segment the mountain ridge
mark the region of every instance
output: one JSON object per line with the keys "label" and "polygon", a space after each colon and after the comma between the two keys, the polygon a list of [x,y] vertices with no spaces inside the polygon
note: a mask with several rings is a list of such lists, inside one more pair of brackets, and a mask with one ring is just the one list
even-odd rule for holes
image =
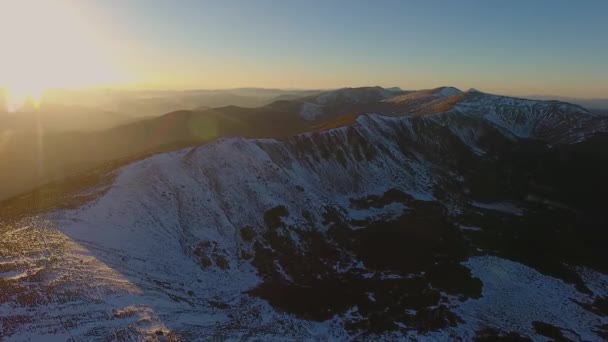
{"label": "mountain ridge", "polygon": [[[587,339],[596,339],[606,318],[596,314],[606,289],[592,285],[605,280],[601,243],[606,237],[569,208],[597,216],[576,200],[591,189],[598,191],[596,181],[608,168],[594,159],[568,162],[588,150],[592,140],[548,146],[530,138],[505,136],[491,120],[455,113],[438,113],[434,115],[399,117],[370,114],[357,117],[355,124],[278,139],[222,138],[204,145],[156,155],[131,163],[115,172],[115,180],[79,193],[94,195],[90,200],[63,210],[51,210],[4,227],[15,243],[33,256],[29,259],[8,259],[3,272],[27,269],[2,284],[11,288],[0,300],[0,311],[9,309],[12,298],[50,304],[59,311],[47,311],[46,307],[34,304],[10,333],[101,338],[118,332],[132,338],[153,339],[158,330],[170,338],[201,339],[221,332],[244,338],[243,327],[257,336],[301,338],[442,339],[455,336],[469,340],[488,335],[496,337],[508,334],[539,339],[536,321],[552,326],[565,336],[573,332]],[[572,170],[558,171],[565,165],[576,166],[581,177],[572,190],[562,180],[573,175]],[[515,296],[522,288],[535,294],[540,286],[544,295],[527,297],[519,304],[501,296]],[[576,244],[587,239],[599,243],[581,250]],[[75,323],[63,328],[56,315]],[[53,288],[55,300],[39,296]],[[50,247],[32,243],[32,239],[45,240]],[[70,295],[70,290],[85,283],[89,285]],[[550,258],[531,252],[542,248]],[[562,250],[575,248],[576,253],[564,255]],[[548,179],[545,170],[550,169],[555,179]],[[579,266],[576,272],[561,263]],[[505,280],[500,274],[505,271],[513,277]],[[561,305],[560,298],[573,299]],[[97,317],[91,323],[82,317]],[[214,323],[199,320],[202,315]],[[499,331],[485,331],[499,325]],[[596,165],[592,174],[586,168]]]}
{"label": "mountain ridge", "polygon": [[[435,114],[452,110],[458,103],[474,97],[489,98],[496,95],[468,92],[452,93],[448,96],[432,96],[437,92],[452,88],[444,87],[414,92],[401,90],[385,91],[378,87],[364,87],[325,92],[325,98],[337,97],[338,102],[327,104],[328,116],[316,111],[314,120],[303,118],[301,114],[302,107],[318,96],[314,94],[309,100],[301,99],[274,102],[266,106],[257,108],[244,108],[232,106],[196,111],[179,111],[166,114],[159,117],[140,120],[100,132],[80,133],[45,134],[38,139],[18,134],[9,135],[4,144],[6,164],[11,165],[10,169],[0,170],[0,180],[9,185],[0,196],[5,198],[46,182],[59,179],[77,171],[82,171],[112,160],[155,151],[163,151],[170,146],[186,146],[205,143],[222,136],[238,136],[263,138],[276,137],[286,138],[296,134],[350,124],[361,114],[374,113],[391,116]],[[579,107],[563,104],[567,109],[553,119],[546,117],[538,123],[532,120],[540,115],[537,111],[559,112],[560,103],[555,103],[554,108],[545,108],[550,102],[519,100],[515,98],[495,96],[502,101],[514,102],[510,105],[497,105],[490,101],[485,102],[485,114],[499,110],[521,114],[491,117],[508,132],[519,122],[517,134],[535,134],[533,130],[538,130],[541,138],[550,140],[551,136],[560,137],[570,133],[569,140],[576,141],[595,131],[605,131],[607,126],[605,117],[589,118],[558,127],[557,119],[572,117],[567,113],[581,111]],[[353,91],[365,95],[366,101],[351,103],[342,99],[355,95],[343,95]],[[466,114],[475,110],[476,102],[460,110]],[[44,169],[40,170],[40,159],[45,161]],[[538,108],[525,103],[536,103]],[[17,175],[9,170],[20,170]],[[388,93],[395,95],[385,98]]]}

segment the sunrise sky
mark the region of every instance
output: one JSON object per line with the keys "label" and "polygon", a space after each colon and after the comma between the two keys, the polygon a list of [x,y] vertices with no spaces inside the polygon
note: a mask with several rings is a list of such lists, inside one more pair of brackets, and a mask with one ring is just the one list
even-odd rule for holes
{"label": "sunrise sky", "polygon": [[551,1],[549,12],[547,2],[525,1],[349,1],[327,0],[292,1],[114,0],[0,0],[0,39],[4,47],[0,58],[0,84],[17,96],[33,95],[48,88],[105,86],[154,89],[219,88],[240,87],[321,88],[368,85],[397,86],[407,89],[418,89],[446,85],[514,95],[545,94],[584,97],[608,97],[608,1]]}

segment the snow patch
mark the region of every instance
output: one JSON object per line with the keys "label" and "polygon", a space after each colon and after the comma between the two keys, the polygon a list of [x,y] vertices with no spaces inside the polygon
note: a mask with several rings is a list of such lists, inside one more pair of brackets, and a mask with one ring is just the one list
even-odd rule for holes
{"label": "snow patch", "polygon": [[473,276],[480,278],[484,284],[481,299],[468,300],[454,310],[466,319],[467,323],[458,330],[474,330],[480,326],[498,327],[505,332],[518,331],[539,340],[546,339],[538,335],[532,326],[532,321],[541,321],[562,328],[578,332],[581,340],[597,340],[598,336],[593,332],[597,326],[608,323],[608,319],[599,317],[585,310],[572,300],[586,301],[586,297],[577,291],[575,287],[560,280],[543,275],[535,270],[524,265],[496,257],[487,256],[471,258],[463,264],[471,270]]}

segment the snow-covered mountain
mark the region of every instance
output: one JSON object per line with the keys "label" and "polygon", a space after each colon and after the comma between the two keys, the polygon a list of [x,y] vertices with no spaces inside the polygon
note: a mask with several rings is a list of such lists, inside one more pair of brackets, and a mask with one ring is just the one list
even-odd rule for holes
{"label": "snow-covered mountain", "polygon": [[454,109],[460,112],[481,117],[509,133],[521,138],[538,138],[553,142],[565,141],[570,142],[584,139],[594,132],[603,131],[608,131],[608,121],[603,118],[598,118],[587,110],[577,105],[555,101],[541,101],[520,99],[486,94],[474,91],[468,93],[466,97],[455,104]]}
{"label": "snow-covered mountain", "polygon": [[473,89],[463,92],[451,87],[442,87],[437,89],[415,92],[390,98],[384,101],[393,105],[381,111],[405,115],[428,115],[447,114],[450,120],[459,120],[463,115],[473,119],[479,119],[499,130],[505,135],[520,138],[539,139],[552,144],[563,142],[570,143],[583,140],[597,132],[608,132],[608,120],[604,117],[596,115],[580,106],[564,102],[531,100],[488,94]]}
{"label": "snow-covered mountain", "polygon": [[[118,169],[78,191],[49,198],[26,197],[3,204],[0,247],[0,334],[7,340],[208,340],[214,338],[272,340],[493,340],[501,337],[513,340],[600,340],[608,338],[608,262],[606,217],[601,200],[608,194],[604,178],[608,168],[606,122],[580,107],[558,102],[529,101],[449,88],[361,99],[360,108],[375,110],[349,121],[339,116],[325,118],[337,128],[299,134],[286,139],[223,138],[204,145],[152,156]],[[40,200],[48,208],[35,212],[34,200]],[[316,103],[330,108],[333,100]]]}

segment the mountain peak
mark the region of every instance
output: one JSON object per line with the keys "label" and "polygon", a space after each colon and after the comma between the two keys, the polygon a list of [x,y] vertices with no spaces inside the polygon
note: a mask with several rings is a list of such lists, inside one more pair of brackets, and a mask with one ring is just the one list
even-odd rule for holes
{"label": "mountain peak", "polygon": [[437,97],[447,97],[460,94],[463,92],[457,88],[449,86],[443,86],[445,87],[440,87],[433,90],[433,94]]}

